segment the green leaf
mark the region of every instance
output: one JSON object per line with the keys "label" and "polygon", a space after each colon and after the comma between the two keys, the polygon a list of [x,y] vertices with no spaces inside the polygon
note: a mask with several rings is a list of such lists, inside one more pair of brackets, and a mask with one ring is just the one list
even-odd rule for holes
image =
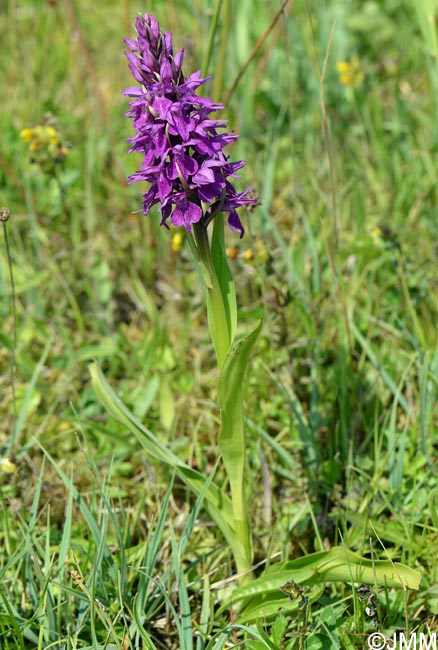
{"label": "green leaf", "polygon": [[[361,583],[390,588],[418,589],[421,581],[421,575],[413,569],[402,564],[386,560],[373,560],[364,558],[342,547],[334,547],[329,551],[317,552],[298,559],[272,566],[267,572],[249,584],[238,588],[232,595],[232,603],[242,602],[241,616],[237,619],[240,623],[255,620],[262,612],[266,617],[270,611],[274,616],[280,606],[290,610],[289,597],[281,597],[280,589],[288,582],[296,582],[299,586],[322,587],[327,582],[346,582]],[[298,608],[298,599],[291,604]],[[310,596],[313,601],[315,596]],[[228,602],[223,606],[229,606]]]}
{"label": "green leaf", "polygon": [[252,559],[252,553],[244,491],[246,446],[245,441],[243,399],[244,379],[250,353],[259,334],[262,324],[261,320],[255,329],[231,347],[225,361],[219,378],[218,391],[218,403],[221,410],[221,427],[218,439],[219,446],[230,484],[235,532],[246,550],[246,564],[238,567],[238,571],[247,569]]}
{"label": "green leaf", "polygon": [[[98,365],[94,363],[89,366],[93,387],[98,398],[110,415],[126,426],[135,436],[144,449],[156,459],[173,468],[181,480],[198,496],[202,491],[207,481],[206,477],[191,468],[182,461],[170,450],[150,431],[140,423],[124,405],[106,381]],[[212,481],[208,487],[205,497],[207,511],[218,526],[234,553],[238,552],[239,544],[233,529],[233,513],[230,499]]]}
{"label": "green leaf", "polygon": [[[300,608],[300,599],[292,600],[278,590],[275,592],[269,592],[258,594],[252,598],[248,603],[242,602],[242,608],[238,616],[236,614],[236,620],[241,624],[254,622],[260,619],[266,620],[275,619],[281,614],[289,614],[292,612],[297,612]],[[305,594],[309,604],[316,602],[323,594],[325,588],[324,584],[312,587],[314,588]]]}
{"label": "green leaf", "polygon": [[219,212],[214,219],[213,232],[211,242],[205,255],[208,259],[211,272],[210,276],[211,286],[207,287],[207,307],[209,330],[216,351],[219,368],[222,368],[230,348],[234,340],[237,323],[237,308],[234,282],[228,264],[225,252],[223,213]]}

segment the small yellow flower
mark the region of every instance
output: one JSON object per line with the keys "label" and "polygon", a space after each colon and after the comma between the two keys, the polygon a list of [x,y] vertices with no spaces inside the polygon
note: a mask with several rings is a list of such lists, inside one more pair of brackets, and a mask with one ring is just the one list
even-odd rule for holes
{"label": "small yellow flower", "polygon": [[370,232],[371,235],[374,240],[379,240],[381,236],[382,232],[380,227],[377,225],[371,227]]}
{"label": "small yellow flower", "polygon": [[22,130],[21,129],[20,136],[21,138],[24,142],[29,143],[35,137],[34,134],[34,129],[30,128],[26,128]]}
{"label": "small yellow flower", "polygon": [[16,473],[17,469],[17,468],[16,464],[6,457],[2,457],[4,458],[0,458],[0,473],[8,474],[12,474]]}
{"label": "small yellow flower", "polygon": [[171,249],[175,252],[179,252],[182,250],[184,238],[182,233],[178,232],[174,234],[174,235],[171,242]]}
{"label": "small yellow flower", "polygon": [[342,85],[358,87],[363,84],[365,76],[359,58],[355,55],[351,57],[350,61],[340,61],[336,64],[336,68],[339,75],[339,80]]}
{"label": "small yellow flower", "polygon": [[49,127],[45,127],[45,129],[47,136],[50,140],[52,143],[56,144],[59,140],[58,135],[56,131],[53,127],[47,126]]}
{"label": "small yellow flower", "polygon": [[400,249],[400,243],[398,239],[397,235],[390,227],[385,224],[375,224],[370,229],[370,233],[376,245],[377,245],[386,249],[391,249],[395,248]]}
{"label": "small yellow flower", "polygon": [[243,254],[244,259],[247,261],[252,261],[254,258],[254,254],[252,249],[250,248],[251,249],[247,249]]}

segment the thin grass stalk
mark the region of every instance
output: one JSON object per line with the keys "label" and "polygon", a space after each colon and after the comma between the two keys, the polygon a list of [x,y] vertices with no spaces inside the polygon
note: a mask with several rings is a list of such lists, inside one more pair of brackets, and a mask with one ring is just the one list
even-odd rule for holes
{"label": "thin grass stalk", "polygon": [[282,5],[269,26],[258,40],[245,63],[240,69],[231,86],[227,91],[223,100],[223,103],[226,107],[229,102],[231,97],[243,76],[260,49],[282,15],[289,1],[290,0],[284,0]]}
{"label": "thin grass stalk", "polygon": [[228,51],[229,47],[228,43],[231,26],[231,0],[222,0],[221,4],[222,12],[221,37],[219,56],[218,54],[212,94],[214,101],[220,101],[223,93],[223,82],[226,71],[226,63],[228,56]]}
{"label": "thin grass stalk", "polygon": [[220,13],[222,5],[222,0],[216,0],[215,5],[213,16],[210,29],[206,52],[204,56],[204,62],[202,70],[202,76],[206,76],[208,73],[211,59],[213,51],[214,41],[218,25]]}
{"label": "thin grass stalk", "polygon": [[322,71],[319,70],[318,57],[314,27],[310,8],[308,0],[306,0],[306,4],[309,22],[311,28],[312,40],[315,56],[315,65],[319,80],[320,88],[320,97],[322,120],[324,135],[328,157],[332,207],[333,229],[333,253],[328,242],[326,246],[327,256],[335,287],[336,287],[342,311],[348,349],[352,351],[352,343],[349,318],[343,286],[342,279],[337,273],[335,260],[338,254],[339,242],[338,207],[337,206],[333,151],[326,108],[324,88],[325,75],[331,46],[335,27],[335,20],[331,29],[324,59]]}
{"label": "thin grass stalk", "polygon": [[7,228],[6,224],[10,216],[10,212],[8,208],[2,207],[0,210],[0,221],[2,222],[5,245],[11,285],[11,296],[13,325],[12,349],[10,367],[10,376],[12,395],[12,402],[13,418],[12,429],[13,433],[10,439],[9,445],[9,449],[13,448],[15,442],[17,419],[16,392],[16,376],[15,372],[16,364],[17,334],[17,323],[16,300],[15,284],[13,270],[12,259],[9,242]]}

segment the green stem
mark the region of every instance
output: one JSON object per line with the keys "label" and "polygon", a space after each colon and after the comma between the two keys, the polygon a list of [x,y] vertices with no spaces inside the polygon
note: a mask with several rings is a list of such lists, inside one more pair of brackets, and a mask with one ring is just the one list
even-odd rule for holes
{"label": "green stem", "polygon": [[15,385],[16,383],[15,371],[16,363],[17,336],[17,324],[16,301],[15,286],[12,262],[6,223],[9,217],[9,210],[6,208],[1,208],[1,216],[0,218],[2,222],[7,258],[9,270],[11,287],[12,319],[13,336],[12,343],[10,370],[12,397],[13,421],[13,432],[12,439],[10,442],[10,449],[15,444],[17,416],[16,393]]}
{"label": "green stem", "polygon": [[218,402],[221,413],[221,425],[218,437],[218,446],[230,485],[234,537],[233,554],[242,584],[251,579],[250,569],[252,562],[252,546],[247,505],[245,497],[245,438],[243,414],[243,382],[250,351],[258,333],[258,329],[237,343],[234,343],[237,315],[234,282],[225,256],[224,221],[222,212],[218,210],[213,219],[213,233],[210,241],[205,220],[194,224],[194,237],[190,243],[197,262],[206,281],[208,321],[210,334],[215,348],[219,367]]}
{"label": "green stem", "polygon": [[201,222],[194,225],[194,236],[199,257],[197,261],[202,265],[201,269],[204,275],[207,270],[209,283],[207,284],[208,304],[208,315],[210,332],[216,352],[219,370],[221,369],[226,358],[227,354],[232,342],[232,339],[223,296],[212,257],[209,239],[207,230]]}
{"label": "green stem", "polygon": [[250,569],[252,565],[252,545],[250,533],[249,519],[243,485],[238,491],[231,489],[231,497],[233,513],[235,536],[242,546],[241,554],[235,558],[237,571],[242,575],[240,581],[242,585],[252,580]]}

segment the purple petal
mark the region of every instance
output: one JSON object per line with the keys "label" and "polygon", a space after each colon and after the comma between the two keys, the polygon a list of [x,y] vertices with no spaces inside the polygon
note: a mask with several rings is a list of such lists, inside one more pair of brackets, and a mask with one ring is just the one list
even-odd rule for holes
{"label": "purple petal", "polygon": [[177,69],[180,70],[182,66],[184,55],[184,49],[180,49],[175,55],[174,58],[174,62]]}
{"label": "purple petal", "polygon": [[242,224],[237,214],[236,210],[230,210],[228,220],[228,224],[231,229],[236,232],[240,232],[240,238],[242,238],[244,234],[244,229]]}
{"label": "purple petal", "polygon": [[172,79],[173,75],[173,71],[172,66],[169,60],[165,59],[161,61],[160,70],[160,75],[161,79],[166,80]]}
{"label": "purple petal", "polygon": [[152,15],[144,14],[144,19],[147,24],[149,24],[150,29],[152,34],[155,39],[158,39],[160,35],[160,31],[159,24],[156,18]]}
{"label": "purple petal", "polygon": [[223,166],[222,161],[208,160],[202,163],[201,167],[197,173],[193,176],[192,181],[197,185],[203,185],[215,182],[216,176],[213,168]]}
{"label": "purple petal", "polygon": [[127,38],[123,40],[125,41],[124,42],[131,50],[136,51],[137,51],[137,42],[134,40]]}
{"label": "purple petal", "polygon": [[205,203],[210,203],[215,200],[221,198],[223,186],[218,183],[211,183],[213,184],[200,186],[198,189],[198,195],[201,201]]}
{"label": "purple petal", "polygon": [[178,227],[182,226],[186,228],[187,232],[191,233],[192,231],[191,225],[199,221],[202,216],[202,209],[197,205],[187,200],[183,200],[178,203],[173,212],[171,218],[172,224]]}
{"label": "purple petal", "polygon": [[172,36],[171,32],[164,32],[163,35],[164,48],[167,56],[171,56],[173,53]]}
{"label": "purple petal", "polygon": [[161,119],[166,120],[168,119],[168,116],[173,103],[171,100],[164,97],[156,97],[152,103],[152,107],[156,112]]}
{"label": "purple petal", "polygon": [[145,93],[144,92],[142,88],[137,86],[133,86],[126,89],[122,92],[123,95],[128,96],[133,96],[131,97],[137,96],[141,96]]}
{"label": "purple petal", "polygon": [[162,201],[167,198],[171,193],[172,188],[172,184],[166,176],[165,174],[160,174],[157,182],[158,188],[158,194],[161,202]]}

